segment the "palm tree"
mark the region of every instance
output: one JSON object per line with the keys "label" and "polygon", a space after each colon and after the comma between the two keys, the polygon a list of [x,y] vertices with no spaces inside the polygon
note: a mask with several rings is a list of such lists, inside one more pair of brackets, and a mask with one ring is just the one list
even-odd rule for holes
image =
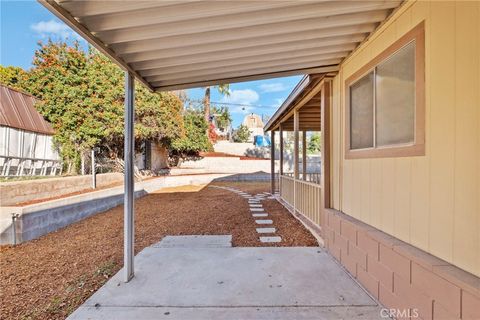
{"label": "palm tree", "polygon": [[[209,122],[210,120],[210,103],[211,87],[206,87],[205,89],[204,102],[204,113],[206,121]],[[224,84],[216,86],[215,87],[219,93],[223,95],[229,96],[230,92],[230,85],[228,84]]]}

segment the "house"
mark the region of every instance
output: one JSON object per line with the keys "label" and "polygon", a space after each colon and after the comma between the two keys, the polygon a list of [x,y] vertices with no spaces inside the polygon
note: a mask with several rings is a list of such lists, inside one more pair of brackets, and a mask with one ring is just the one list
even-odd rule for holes
{"label": "house", "polygon": [[255,136],[259,135],[263,136],[264,134],[264,129],[263,131],[264,124],[262,120],[261,116],[253,113],[250,114],[245,116],[242,124],[248,128],[250,134],[248,142],[253,142]]}
{"label": "house", "polygon": [[0,176],[8,177],[17,176],[41,176],[61,174],[62,168],[59,154],[53,143],[53,137],[54,131],[50,124],[41,116],[35,108],[35,97],[4,85],[0,83]]}
{"label": "house", "polygon": [[[413,309],[423,319],[480,318],[480,183],[480,8],[478,2],[443,2],[409,1],[403,5],[340,64],[338,72],[314,74],[304,77],[263,129],[271,132],[272,140],[280,139],[280,168],[272,161],[272,190],[278,190],[282,202],[293,211],[321,236],[329,252],[373,295],[388,307]],[[319,184],[311,183],[298,165],[301,131],[322,130],[322,178]],[[286,131],[293,131],[295,136],[294,167],[292,172],[284,172],[283,137]],[[277,181],[274,175],[277,170],[280,174]]]}
{"label": "house", "polygon": [[[126,143],[124,280],[128,282],[134,275],[133,177],[132,173],[134,77],[153,90],[174,90],[302,74],[307,74],[263,129],[271,132],[272,147],[276,138],[282,142],[285,131],[294,131],[294,172],[283,172],[283,166],[278,167],[279,181],[275,179],[275,157],[272,153],[272,189],[278,188],[281,200],[322,238],[326,248],[369,292],[388,308],[426,319],[480,319],[480,199],[480,75],[480,2],[476,1],[291,1],[236,2],[237,7],[228,2],[205,1],[200,7],[176,2],[161,4],[155,2],[138,4],[122,3],[95,5],[91,2],[40,0],[40,2],[126,71],[125,128]],[[322,166],[320,184],[308,180],[308,173],[299,164],[300,131],[322,131]]]}

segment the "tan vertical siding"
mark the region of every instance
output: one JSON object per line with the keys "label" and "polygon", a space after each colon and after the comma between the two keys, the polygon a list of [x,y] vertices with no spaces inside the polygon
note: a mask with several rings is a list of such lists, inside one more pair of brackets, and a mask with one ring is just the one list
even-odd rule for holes
{"label": "tan vertical siding", "polygon": [[[449,1],[445,2],[409,1],[344,63],[333,84],[332,137],[332,193],[333,207],[399,238],[475,274],[480,276],[480,92],[480,2]],[[421,21],[425,21],[426,121],[426,156],[417,157],[344,160],[344,80],[384,50]]]}

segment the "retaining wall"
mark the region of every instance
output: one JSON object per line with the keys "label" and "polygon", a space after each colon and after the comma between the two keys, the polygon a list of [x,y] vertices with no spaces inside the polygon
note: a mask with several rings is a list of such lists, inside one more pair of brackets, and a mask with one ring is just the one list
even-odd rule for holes
{"label": "retaining wall", "polygon": [[[84,190],[91,187],[92,179],[92,175],[87,175],[83,176],[62,177],[43,179],[22,181],[6,182],[0,183],[0,206],[10,206],[18,203],[25,202],[37,199],[48,198],[67,194]],[[106,173],[104,174],[97,174],[97,186],[102,187],[123,180],[123,173]]]}

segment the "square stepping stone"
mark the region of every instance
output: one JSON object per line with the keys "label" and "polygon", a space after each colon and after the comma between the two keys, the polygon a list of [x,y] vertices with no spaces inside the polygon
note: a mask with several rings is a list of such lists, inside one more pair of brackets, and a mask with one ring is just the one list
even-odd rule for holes
{"label": "square stepping stone", "polygon": [[255,212],[262,212],[265,210],[262,208],[250,208],[250,211]]}
{"label": "square stepping stone", "polygon": [[261,225],[272,224],[273,222],[273,221],[268,219],[266,220],[255,220],[256,223]]}
{"label": "square stepping stone", "polygon": [[262,207],[262,204],[249,204],[250,207]]}
{"label": "square stepping stone", "polygon": [[266,213],[255,213],[251,215],[254,217],[266,217],[269,215]]}
{"label": "square stepping stone", "polygon": [[256,228],[257,233],[265,234],[266,233],[274,233],[276,232],[276,228],[270,227],[272,228],[268,228],[268,227],[266,228]]}
{"label": "square stepping stone", "polygon": [[274,237],[260,237],[260,241],[263,243],[276,243],[281,242],[281,237],[277,236],[272,236]]}
{"label": "square stepping stone", "polygon": [[257,200],[249,200],[249,202],[248,200],[249,204],[257,204],[260,202]]}

